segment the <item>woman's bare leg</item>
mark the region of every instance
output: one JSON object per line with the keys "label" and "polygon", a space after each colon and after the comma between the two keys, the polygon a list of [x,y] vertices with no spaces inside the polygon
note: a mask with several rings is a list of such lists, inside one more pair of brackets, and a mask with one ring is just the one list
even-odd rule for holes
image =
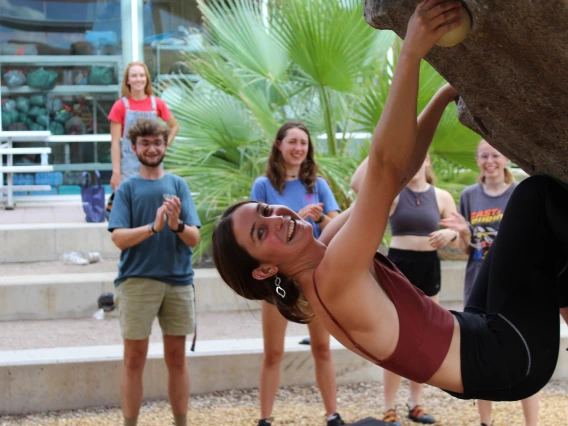
{"label": "woman's bare leg", "polygon": [[480,422],[485,425],[490,426],[491,424],[492,407],[492,403],[491,401],[481,400],[477,400],[478,411],[480,416]]}
{"label": "woman's bare leg", "polygon": [[267,418],[271,417],[274,404],[279,385],[280,373],[280,366],[284,351],[284,340],[286,328],[288,322],[279,312],[276,307],[266,302],[262,302],[262,323],[264,343],[264,350],[262,364],[260,374],[259,393],[261,418]]}
{"label": "woman's bare leg", "polygon": [[337,412],[337,389],[335,369],[330,349],[330,335],[318,319],[314,318],[308,326],[310,334],[310,343],[313,357],[314,357],[316,381],[320,390],[325,408],[328,416]]}
{"label": "woman's bare leg", "polygon": [[523,409],[525,420],[526,426],[537,426],[538,422],[539,406],[539,400],[538,393],[528,398],[522,400],[521,403]]}
{"label": "woman's bare leg", "polygon": [[395,409],[396,399],[397,392],[400,384],[401,378],[400,376],[385,369],[383,372],[384,404],[384,410],[385,412],[391,409]]}

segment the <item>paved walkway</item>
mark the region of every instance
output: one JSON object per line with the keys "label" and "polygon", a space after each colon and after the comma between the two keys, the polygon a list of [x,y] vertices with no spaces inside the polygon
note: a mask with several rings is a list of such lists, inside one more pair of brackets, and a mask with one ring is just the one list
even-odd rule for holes
{"label": "paved walkway", "polygon": [[[96,320],[92,318],[81,318],[48,320],[0,321],[0,352],[5,351],[76,346],[119,345],[122,341],[117,312],[112,312],[106,316],[105,320]],[[197,314],[198,332],[198,341],[203,340],[238,339],[262,338],[262,331],[260,310],[256,309],[256,305],[251,303],[250,310],[245,310],[233,312],[203,312]],[[308,336],[308,327],[304,325],[289,322],[286,331],[286,336]],[[162,334],[157,320],[154,320],[150,343],[162,343]],[[443,303],[445,308],[461,310],[461,303]]]}

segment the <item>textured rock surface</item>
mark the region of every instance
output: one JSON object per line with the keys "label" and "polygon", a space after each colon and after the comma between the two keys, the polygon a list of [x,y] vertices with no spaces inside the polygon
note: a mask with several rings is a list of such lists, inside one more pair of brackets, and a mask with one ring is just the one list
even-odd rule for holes
{"label": "textured rock surface", "polygon": [[[479,134],[530,174],[547,174],[568,182],[568,0],[511,0],[503,1],[481,0],[464,0],[464,4],[472,16],[472,26],[469,35],[460,45],[449,48],[435,47],[425,59],[456,88],[462,97],[459,107],[460,121]],[[392,30],[404,39],[407,22],[419,0],[365,0],[365,19],[375,28]]]}

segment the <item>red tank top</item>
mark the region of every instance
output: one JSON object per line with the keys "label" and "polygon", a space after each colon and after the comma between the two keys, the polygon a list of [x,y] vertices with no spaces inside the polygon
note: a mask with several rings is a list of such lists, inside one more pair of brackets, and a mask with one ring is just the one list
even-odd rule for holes
{"label": "red tank top", "polygon": [[405,276],[383,254],[377,253],[373,260],[378,281],[397,310],[399,321],[399,337],[397,345],[393,353],[386,359],[380,360],[371,354],[358,344],[338,322],[325,305],[319,295],[314,276],[314,289],[319,301],[326,312],[354,346],[375,363],[392,372],[418,383],[423,383],[429,380],[439,368],[447,355],[453,335],[454,325],[454,317],[450,312],[436,304],[420,290],[411,284]]}

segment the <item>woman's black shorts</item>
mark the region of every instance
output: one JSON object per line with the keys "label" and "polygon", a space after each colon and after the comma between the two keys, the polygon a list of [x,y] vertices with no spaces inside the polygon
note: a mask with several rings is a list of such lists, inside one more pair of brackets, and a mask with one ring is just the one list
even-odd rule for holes
{"label": "woman's black shorts", "polygon": [[501,314],[493,316],[464,312],[452,312],[460,324],[461,342],[461,365],[464,394],[449,392],[452,396],[462,399],[479,399],[495,401],[514,401],[524,399],[534,394],[547,384],[554,372],[558,357],[560,334],[558,317],[555,324],[548,322],[541,327],[535,322],[533,330],[523,332],[506,317]]}
{"label": "woman's black shorts", "polygon": [[431,297],[436,295],[440,292],[441,286],[441,272],[440,261],[436,251],[421,251],[403,250],[394,248],[390,248],[387,256],[409,280],[413,285],[423,291],[425,295]]}

